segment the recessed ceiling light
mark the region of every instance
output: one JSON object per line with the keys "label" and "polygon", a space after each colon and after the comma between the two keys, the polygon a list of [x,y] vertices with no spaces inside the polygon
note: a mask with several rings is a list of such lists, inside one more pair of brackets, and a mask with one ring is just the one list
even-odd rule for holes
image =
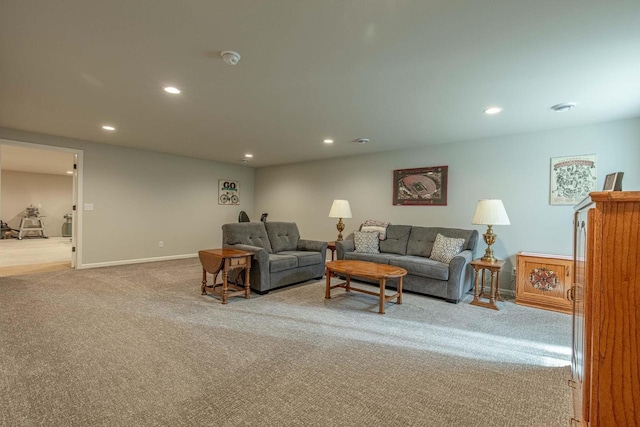
{"label": "recessed ceiling light", "polygon": [[324,141],[322,142],[329,144],[335,143],[334,142],[334,140],[332,139],[324,139]]}
{"label": "recessed ceiling light", "polygon": [[503,111],[503,108],[499,107],[489,107],[482,111],[486,114],[490,115],[497,114]]}
{"label": "recessed ceiling light", "polygon": [[551,107],[552,110],[556,112],[564,112],[569,111],[576,107],[577,104],[574,102],[568,102],[570,103],[565,103],[557,104]]}
{"label": "recessed ceiling light", "polygon": [[248,154],[248,153],[244,155],[246,159],[247,158],[253,158],[253,154]]}
{"label": "recessed ceiling light", "polygon": [[66,171],[67,174],[73,174],[73,171]]}
{"label": "recessed ceiling light", "polygon": [[105,130],[110,131],[115,131],[115,127],[108,125],[104,125],[101,127]]}
{"label": "recessed ceiling light", "polygon": [[182,92],[177,88],[173,87],[169,86],[171,87],[165,87],[164,90],[169,93],[172,94],[179,94]]}

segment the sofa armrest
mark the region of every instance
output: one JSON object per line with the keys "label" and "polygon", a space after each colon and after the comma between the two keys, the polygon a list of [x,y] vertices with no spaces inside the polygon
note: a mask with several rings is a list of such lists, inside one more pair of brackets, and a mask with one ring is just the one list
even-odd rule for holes
{"label": "sofa armrest", "polygon": [[343,260],[344,258],[345,253],[355,251],[355,244],[354,240],[344,240],[342,241],[336,241],[336,245],[337,257],[338,260]]}
{"label": "sofa armrest", "polygon": [[312,240],[300,239],[298,240],[297,249],[299,251],[307,251],[322,252],[326,252],[327,246],[327,242]]}
{"label": "sofa armrest", "polygon": [[471,276],[472,278],[470,263],[473,258],[473,251],[469,250],[465,250],[454,257],[449,264],[449,277],[447,289],[447,300],[458,302],[463,296],[471,287]]}
{"label": "sofa armrest", "polygon": [[254,259],[257,259],[259,261],[264,261],[268,262],[268,255],[267,251],[263,248],[256,246],[248,245],[244,244],[228,245],[223,245],[224,248],[240,250],[254,253]]}
{"label": "sofa armrest", "polygon": [[320,252],[322,259],[322,266],[324,266],[326,259],[327,242],[321,241],[301,239],[298,240],[297,251],[305,251]]}

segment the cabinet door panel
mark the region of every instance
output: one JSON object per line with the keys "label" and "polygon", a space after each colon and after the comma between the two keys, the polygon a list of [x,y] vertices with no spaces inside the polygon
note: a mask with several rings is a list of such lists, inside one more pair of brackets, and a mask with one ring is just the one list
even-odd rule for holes
{"label": "cabinet door panel", "polygon": [[558,311],[570,314],[572,309],[572,303],[568,295],[572,285],[571,276],[572,260],[541,255],[539,256],[518,254],[517,269],[516,303],[529,306]]}

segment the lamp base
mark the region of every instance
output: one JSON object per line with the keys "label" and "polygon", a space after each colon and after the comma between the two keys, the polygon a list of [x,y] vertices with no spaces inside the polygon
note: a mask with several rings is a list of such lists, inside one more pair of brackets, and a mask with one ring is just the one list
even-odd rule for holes
{"label": "lamp base", "polygon": [[344,230],[345,226],[343,222],[342,223],[342,218],[339,218],[339,220],[336,227],[339,233],[337,239],[337,241],[343,241],[343,237],[342,232]]}
{"label": "lamp base", "polygon": [[482,257],[481,260],[488,263],[495,263],[497,260],[498,259],[493,256],[493,252],[492,250],[490,255],[488,255],[486,251],[485,254],[486,255]]}
{"label": "lamp base", "polygon": [[493,249],[492,251],[491,245],[495,243],[497,235],[493,233],[492,229],[492,225],[488,225],[487,232],[483,236],[484,240],[487,245],[486,249],[485,254],[481,259],[482,261],[490,263],[494,263],[498,260],[494,256]]}

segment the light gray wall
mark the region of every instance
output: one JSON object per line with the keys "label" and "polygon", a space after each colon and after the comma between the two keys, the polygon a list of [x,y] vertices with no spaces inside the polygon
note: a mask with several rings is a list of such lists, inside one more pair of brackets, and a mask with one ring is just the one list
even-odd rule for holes
{"label": "light gray wall", "polygon": [[[598,189],[602,188],[605,174],[624,170],[623,190],[640,190],[638,166],[640,159],[640,119],[627,120],[559,130],[522,134],[505,137],[432,146],[423,148],[256,169],[256,194],[254,215],[269,211],[269,220],[297,221],[303,238],[333,240],[337,237],[336,220],[327,217],[333,199],[349,199],[354,218],[345,220],[345,235],[353,232],[366,219],[386,220],[396,224],[431,225],[478,229],[483,234],[487,227],[470,225],[478,199],[502,198],[512,225],[493,227],[499,238],[493,247],[497,257],[510,260],[505,271],[510,271],[518,251],[530,251],[570,255],[572,250],[572,206],[549,206],[550,157],[589,154],[597,154]],[[448,206],[392,206],[392,176],[395,169],[435,166],[449,166]],[[502,288],[510,288],[510,274],[502,274]],[[476,255],[481,255],[487,246],[481,241]]]}
{"label": "light gray wall", "polygon": [[[221,225],[228,222],[236,222],[240,211],[252,212],[254,197],[254,168],[219,163],[114,146],[87,142],[0,128],[0,138],[83,150],[84,154],[84,179],[83,202],[94,204],[94,211],[83,211],[82,254],[82,266],[104,263],[193,254],[202,249],[221,247]],[[241,181],[240,206],[218,205],[218,178]],[[158,248],[158,241],[164,241],[164,248]]]}
{"label": "light gray wall", "polygon": [[45,225],[45,232],[48,237],[62,237],[62,225],[65,221],[64,214],[72,212],[73,199],[72,194],[72,176],[67,176],[9,171],[3,170],[1,178],[1,214],[2,220],[8,223],[12,228],[17,229],[25,212],[25,208],[30,205],[36,207],[40,205],[39,212]]}

